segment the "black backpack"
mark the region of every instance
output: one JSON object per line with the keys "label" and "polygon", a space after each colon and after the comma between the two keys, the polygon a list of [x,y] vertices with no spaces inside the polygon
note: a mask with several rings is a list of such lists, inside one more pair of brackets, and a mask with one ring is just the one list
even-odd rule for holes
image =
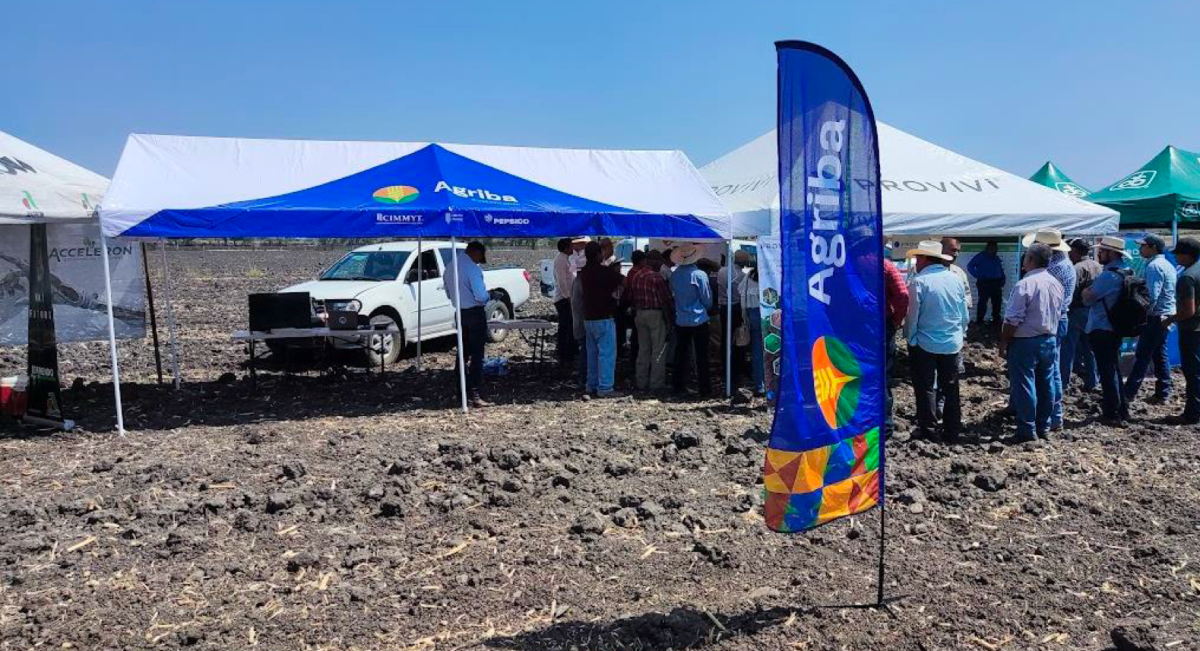
{"label": "black backpack", "polygon": [[1116,272],[1122,276],[1122,286],[1112,307],[1105,305],[1106,312],[1115,334],[1119,337],[1138,337],[1148,321],[1152,301],[1144,279],[1133,275],[1131,270],[1123,269]]}

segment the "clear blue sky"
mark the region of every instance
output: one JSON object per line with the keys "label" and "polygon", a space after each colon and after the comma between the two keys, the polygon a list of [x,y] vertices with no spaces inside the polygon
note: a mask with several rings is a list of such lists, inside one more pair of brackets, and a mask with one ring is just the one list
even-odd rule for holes
{"label": "clear blue sky", "polygon": [[0,129],[110,176],[128,132],[326,139],[370,139],[606,148],[679,148],[699,166],[772,128],[775,114],[774,39],[813,40],[839,53],[859,72],[881,120],[946,147],[1026,177],[1051,158],[1079,183],[1095,188],[1131,171],[1169,143],[1200,151],[1200,3],[1193,0],[949,2],[691,1],[522,2],[248,1],[41,0],[6,4],[0,34],[6,52]]}

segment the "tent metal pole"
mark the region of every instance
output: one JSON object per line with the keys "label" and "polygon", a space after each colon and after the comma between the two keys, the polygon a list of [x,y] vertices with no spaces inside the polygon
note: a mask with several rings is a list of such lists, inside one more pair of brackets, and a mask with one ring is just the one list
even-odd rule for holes
{"label": "tent metal pole", "polygon": [[147,301],[151,326],[157,382],[160,386],[163,382],[163,373],[157,319],[153,291],[148,264],[146,243],[142,241],[140,248],[142,255],[142,259]]}
{"label": "tent metal pole", "polygon": [[115,325],[112,292],[111,275],[107,240],[101,228],[100,240],[105,284],[107,316],[109,335],[110,353],[118,434],[123,437],[125,433],[120,385],[117,346],[115,335]]}
{"label": "tent metal pole", "polygon": [[422,311],[422,293],[424,277],[422,266],[422,248],[423,242],[422,237],[418,234],[417,261],[418,278],[417,285],[417,330],[416,353],[416,367],[417,371],[421,371],[422,365],[422,320],[423,316]]}
{"label": "tent metal pole", "polygon": [[726,268],[727,272],[726,285],[726,296],[727,302],[726,311],[725,374],[726,397],[732,397],[732,361],[733,327],[732,321],[733,309],[733,241],[731,238],[727,244],[727,253]]}
{"label": "tent metal pole", "polygon": [[181,386],[179,359],[177,348],[176,326],[173,314],[171,295],[171,278],[167,253],[168,240],[164,239],[160,240],[161,244],[165,294],[168,323],[170,359],[174,387],[177,391]]}
{"label": "tent metal pole", "polygon": [[465,359],[463,337],[463,328],[460,286],[460,269],[456,244],[456,237],[451,234],[451,257],[454,262],[454,294],[455,298],[457,350],[462,410],[464,414],[468,413]]}

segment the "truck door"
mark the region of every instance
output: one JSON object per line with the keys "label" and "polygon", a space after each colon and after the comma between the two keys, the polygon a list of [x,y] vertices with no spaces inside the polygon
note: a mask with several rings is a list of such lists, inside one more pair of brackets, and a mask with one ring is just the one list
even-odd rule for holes
{"label": "truck door", "polygon": [[[444,334],[452,329],[451,309],[444,287],[439,257],[434,249],[425,249],[420,256],[420,272],[422,277],[418,280],[418,262],[415,258],[406,277],[406,291],[410,297],[414,312],[418,303],[418,286],[420,290],[421,320],[421,338],[426,339],[432,336]],[[417,339],[417,323],[406,324],[412,340]]]}

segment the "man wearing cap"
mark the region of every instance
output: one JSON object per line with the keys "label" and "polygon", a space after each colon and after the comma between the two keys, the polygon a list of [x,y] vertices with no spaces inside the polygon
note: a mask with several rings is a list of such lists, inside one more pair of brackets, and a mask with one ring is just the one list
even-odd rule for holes
{"label": "man wearing cap", "polygon": [[[480,264],[486,264],[486,248],[480,241],[471,241],[464,250],[458,250],[454,259],[447,266],[443,279],[450,305],[460,307],[462,322],[463,358],[467,365],[467,389],[472,405],[477,408],[490,405],[482,398],[484,353],[488,334],[487,321],[484,309],[489,298]],[[461,306],[456,302],[461,298]]]}
{"label": "man wearing cap", "polygon": [[1142,273],[1150,296],[1151,304],[1146,324],[1140,334],[1135,351],[1135,360],[1124,387],[1126,399],[1131,402],[1135,399],[1152,361],[1156,378],[1155,394],[1148,402],[1161,405],[1170,396],[1172,385],[1171,370],[1168,359],[1166,342],[1169,326],[1169,320],[1176,312],[1176,287],[1177,281],[1175,269],[1163,254],[1166,248],[1165,241],[1159,236],[1151,234],[1138,241],[1141,256],[1148,261]]}
{"label": "man wearing cap", "polygon": [[1046,271],[1054,252],[1047,244],[1033,243],[1026,252],[1022,263],[1025,274],[1010,294],[999,346],[1000,356],[1007,358],[1010,378],[1011,402],[1017,418],[1017,436],[1019,440],[1030,441],[1046,436],[1051,426],[1054,397],[1052,389],[1057,353],[1056,341],[1064,298],[1063,285]]}
{"label": "man wearing cap", "polygon": [[696,265],[703,256],[703,249],[693,244],[683,244],[673,249],[672,258],[676,265],[670,280],[675,309],[675,370],[672,389],[679,395],[685,391],[691,358],[694,353],[700,395],[705,396],[711,395],[711,378],[708,366],[709,310],[714,302],[707,274]]}
{"label": "man wearing cap", "polygon": [[[1046,271],[1062,285],[1065,297],[1073,295],[1076,282],[1074,267],[1068,256],[1070,248],[1063,238],[1061,232],[1056,229],[1041,229],[1025,236],[1023,243],[1027,248],[1037,242],[1046,245],[1054,252]],[[1069,302],[1062,301],[1060,311],[1060,318],[1054,340],[1054,366],[1051,380],[1053,405],[1050,429],[1059,430],[1063,427],[1063,385],[1060,367],[1060,355],[1062,344],[1069,332]]]}
{"label": "man wearing cap", "polygon": [[909,250],[907,257],[915,257],[916,274],[908,286],[909,301],[905,324],[905,334],[909,348],[911,372],[916,401],[919,437],[932,438],[937,427],[937,392],[942,392],[945,398],[942,428],[943,436],[948,440],[956,440],[961,430],[961,410],[958,379],[958,356],[962,349],[969,316],[963,283],[946,265],[953,258],[943,253],[941,243],[937,241],[921,241],[917,249]]}
{"label": "man wearing cap", "polygon": [[1086,332],[1089,309],[1083,302],[1083,293],[1103,270],[1102,266],[1090,257],[1091,246],[1085,239],[1077,238],[1068,243],[1071,248],[1069,256],[1074,265],[1076,282],[1074,292],[1065,299],[1069,301],[1068,322],[1068,334],[1062,345],[1060,352],[1060,368],[1064,393],[1069,388],[1072,372],[1081,374],[1084,392],[1093,392],[1098,386],[1099,380],[1094,356]]}
{"label": "man wearing cap", "polygon": [[1102,423],[1112,426],[1122,426],[1131,418],[1124,395],[1119,365],[1119,352],[1121,340],[1114,331],[1108,312],[1117,301],[1122,290],[1127,269],[1124,241],[1121,237],[1104,236],[1097,247],[1097,259],[1104,269],[1096,278],[1090,287],[1083,292],[1083,303],[1090,308],[1086,329],[1095,356],[1102,393]]}
{"label": "man wearing cap", "polygon": [[1178,263],[1184,267],[1177,280],[1177,313],[1168,319],[1168,324],[1176,324],[1179,329],[1179,345],[1181,356],[1181,367],[1185,380],[1184,412],[1176,419],[1179,424],[1190,425],[1200,424],[1200,311],[1198,303],[1200,299],[1200,240],[1191,237],[1179,240],[1173,251]]}
{"label": "man wearing cap", "polygon": [[986,243],[984,251],[973,256],[968,266],[968,271],[976,279],[976,285],[979,295],[977,322],[981,326],[984,322],[989,302],[991,306],[993,325],[999,325],[1002,320],[1002,290],[1007,281],[1003,263],[998,255],[998,243],[992,239]]}

